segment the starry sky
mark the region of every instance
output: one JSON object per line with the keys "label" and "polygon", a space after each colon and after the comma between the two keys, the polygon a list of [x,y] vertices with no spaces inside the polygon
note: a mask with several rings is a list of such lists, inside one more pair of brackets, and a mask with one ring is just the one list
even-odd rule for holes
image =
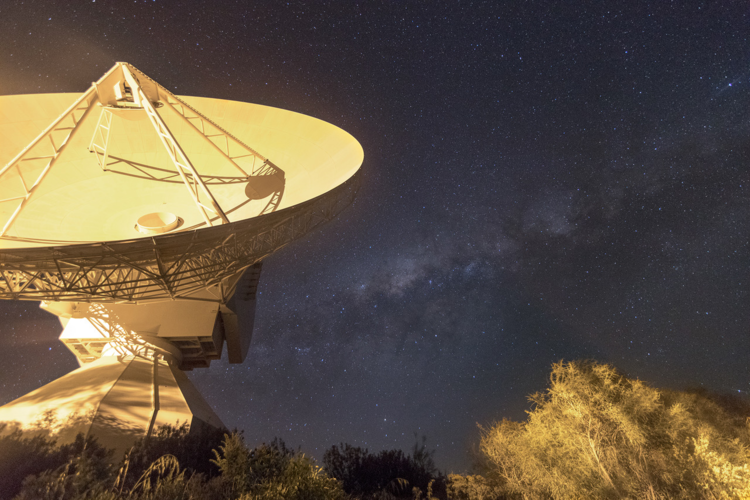
{"label": "starry sky", "polygon": [[[277,437],[318,457],[333,444],[345,442],[371,450],[411,447],[415,433],[424,434],[441,470],[468,471],[481,425],[504,418],[523,419],[528,394],[545,388],[551,362],[586,358],[611,363],[629,375],[672,389],[699,387],[742,396],[750,391],[749,241],[750,237],[750,8],[745,1],[471,2],[317,2],[9,1],[0,2],[0,94],[83,91],[117,61],[129,62],[177,94],[240,100],[289,109],[323,119],[350,132],[364,147],[362,185],[355,203],[327,226],[276,253],[264,262],[253,343],[243,366],[220,361],[188,374],[228,427],[242,428],[250,445]],[[0,307],[0,405],[72,370],[78,364],[58,339],[60,323],[31,302],[1,302]]]}

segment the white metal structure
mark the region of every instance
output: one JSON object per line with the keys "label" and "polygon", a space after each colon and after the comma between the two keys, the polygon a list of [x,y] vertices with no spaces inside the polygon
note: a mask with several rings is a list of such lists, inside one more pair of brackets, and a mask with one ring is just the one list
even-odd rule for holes
{"label": "white metal structure", "polygon": [[[363,156],[361,145],[350,135],[329,123],[285,110],[225,100],[176,96],[128,63],[118,62],[83,94],[0,95],[0,187],[0,299],[43,300],[42,307],[59,317],[64,327],[61,339],[80,361],[82,368],[0,408],[0,419],[25,428],[52,410],[60,422],[78,423],[60,427],[60,437],[77,429],[119,449],[161,424],[183,420],[221,425],[217,418],[181,372],[218,360],[226,342],[229,362],[242,363],[249,348],[262,258],[334,217],[352,201]],[[96,379],[94,386],[81,381]]]}

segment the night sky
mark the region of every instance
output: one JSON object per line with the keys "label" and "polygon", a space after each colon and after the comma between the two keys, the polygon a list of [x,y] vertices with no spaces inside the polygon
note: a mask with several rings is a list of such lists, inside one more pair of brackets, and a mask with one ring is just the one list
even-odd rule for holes
{"label": "night sky", "polygon": [[[479,427],[503,418],[523,419],[529,393],[544,389],[552,362],[585,358],[613,364],[628,375],[675,389],[695,387],[742,395],[750,392],[750,248],[750,7],[746,1],[698,2],[637,1],[577,2],[168,2],[164,1],[26,2],[4,0],[0,5],[0,94],[83,91],[117,61],[128,61],[177,94],[240,100],[294,110],[335,124],[358,138],[365,152],[361,187],[356,202],[329,224],[264,261],[253,342],[247,362],[240,366],[221,361],[188,374],[227,426],[242,428],[250,445],[277,437],[319,458],[325,449],[341,441],[371,449],[410,448],[415,433],[425,434],[439,466],[448,471],[468,471]],[[58,340],[59,322],[30,302],[1,302],[0,307],[0,405],[10,401],[78,367],[73,356]]]}

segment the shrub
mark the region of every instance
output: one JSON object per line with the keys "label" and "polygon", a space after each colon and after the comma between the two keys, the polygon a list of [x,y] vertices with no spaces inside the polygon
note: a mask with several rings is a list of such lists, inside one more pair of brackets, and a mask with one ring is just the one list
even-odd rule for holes
{"label": "shrub", "polygon": [[501,421],[483,432],[481,447],[490,470],[509,492],[528,498],[685,498],[749,498],[750,491],[750,427],[735,414],[724,411],[715,401],[699,393],[658,390],[641,381],[629,379],[610,366],[591,362],[559,363],[553,365],[548,391],[530,396],[534,406],[525,422]]}
{"label": "shrub", "polygon": [[346,493],[364,498],[372,498],[386,491],[392,496],[412,497],[412,487],[425,492],[429,486],[435,495],[445,498],[445,478],[438,472],[432,457],[433,453],[427,451],[424,437],[421,444],[416,442],[411,455],[406,455],[402,450],[385,450],[373,455],[368,450],[346,444],[334,445],[324,453],[323,460],[324,467],[328,474],[340,480]]}
{"label": "shrub", "polygon": [[[47,471],[60,470],[65,467],[85,468],[96,465],[95,469],[89,471],[97,477],[104,473],[111,458],[110,452],[104,449],[93,439],[85,440],[83,436],[79,434],[73,443],[62,446],[56,446],[56,441],[40,434],[31,437],[25,436],[19,429],[0,436],[0,499],[10,499],[18,494],[26,477],[30,479]],[[102,466],[86,463],[90,459],[95,459],[102,462]],[[0,434],[4,430],[4,426],[0,423]],[[76,460],[81,457],[82,462]]]}

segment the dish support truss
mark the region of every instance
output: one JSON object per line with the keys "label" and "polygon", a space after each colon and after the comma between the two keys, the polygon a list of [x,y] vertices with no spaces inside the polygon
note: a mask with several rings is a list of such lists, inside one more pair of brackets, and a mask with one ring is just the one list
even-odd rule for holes
{"label": "dish support truss", "polygon": [[[0,171],[0,182],[3,182],[7,175],[14,169],[18,174],[23,194],[0,200],[0,203],[17,202],[16,209],[5,223],[0,231],[0,237],[4,236],[31,197],[65,149],[70,140],[79,129],[79,124],[90,112],[96,100],[95,83],[85,92],[59,117]],[[46,163],[41,172],[37,176],[34,182],[29,185],[24,178],[24,174],[33,169],[24,167],[29,164],[33,165],[40,161]],[[42,144],[49,139],[51,149],[45,154],[40,154],[38,146]],[[103,81],[113,75],[118,67],[117,64],[99,80]],[[77,112],[81,115],[76,117]]]}
{"label": "dish support truss", "polygon": [[230,224],[127,241],[55,247],[0,250],[0,299],[96,302],[133,302],[172,299],[190,299],[192,293],[216,285],[333,218],[352,203],[359,186],[359,174],[325,194],[301,204],[279,211]]}
{"label": "dish support truss", "polygon": [[[76,132],[80,129],[80,124],[97,102],[102,108],[89,148],[95,154],[100,166],[106,170],[109,156],[108,148],[113,124],[113,113],[123,110],[127,112],[144,111],[147,115],[171,160],[178,175],[188,190],[206,225],[213,226],[215,222],[226,224],[230,222],[226,214],[212,194],[206,183],[191,162],[156,109],[164,105],[176,115],[189,124],[215,149],[238,170],[241,179],[246,179],[250,176],[238,163],[239,159],[252,157],[252,175],[284,175],[282,171],[267,159],[174,95],[155,81],[128,63],[118,62],[85,92],[59,117],[0,171],[0,183],[6,175],[15,170],[20,179],[20,190],[17,195],[2,199],[0,203],[17,202],[16,208],[0,230],[0,238],[4,237],[36,189],[41,184]],[[280,194],[276,192],[262,214],[275,210],[280,202]],[[46,163],[33,182],[28,182],[24,176],[33,178],[37,168],[24,168],[40,161]],[[43,153],[39,153],[47,139],[52,147]]]}

